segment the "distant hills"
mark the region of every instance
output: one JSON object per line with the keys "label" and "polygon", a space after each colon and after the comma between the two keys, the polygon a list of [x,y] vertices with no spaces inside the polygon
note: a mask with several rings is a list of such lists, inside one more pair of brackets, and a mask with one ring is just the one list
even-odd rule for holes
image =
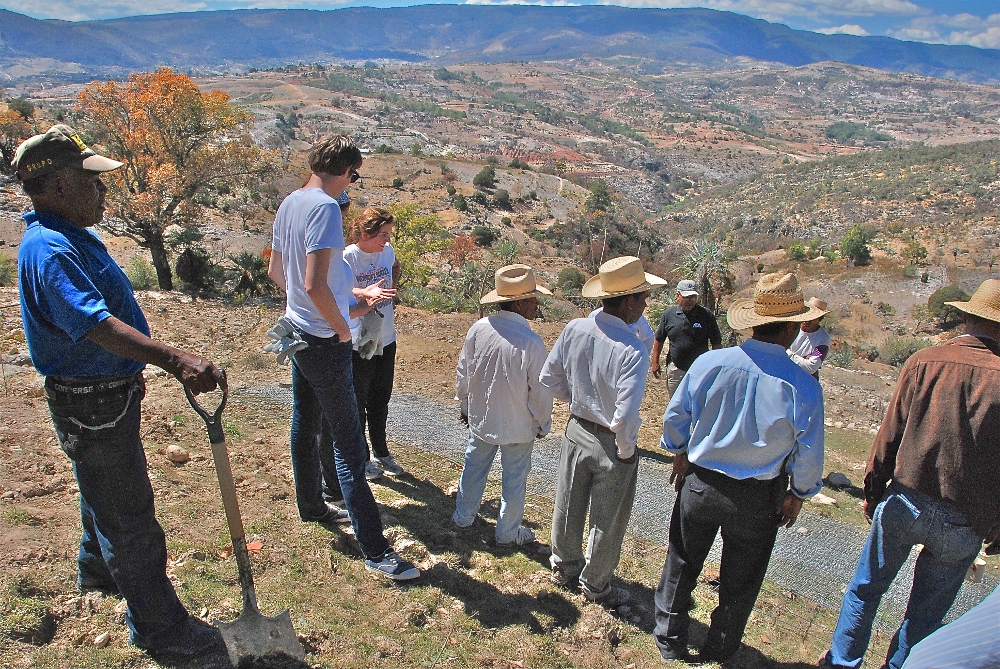
{"label": "distant hills", "polygon": [[891,38],[817,34],[732,13],[703,9],[636,9],[607,6],[559,7],[455,5],[424,5],[398,8],[350,8],[328,11],[288,10],[246,10],[169,14],[87,22],[43,21],[0,9],[0,62],[8,63],[43,58],[80,65],[87,73],[101,74],[148,69],[164,65],[179,68],[269,67],[291,63],[371,60],[430,61],[437,63],[561,60],[584,57],[605,58],[620,56],[646,59],[653,62],[727,68],[746,58],[795,66],[831,60],[897,72],[907,72],[979,83],[1000,84],[1000,50],[899,41]]}

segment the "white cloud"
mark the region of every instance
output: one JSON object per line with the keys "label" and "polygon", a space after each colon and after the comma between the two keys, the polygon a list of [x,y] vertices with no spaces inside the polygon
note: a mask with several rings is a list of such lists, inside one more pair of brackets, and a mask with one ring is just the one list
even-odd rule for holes
{"label": "white cloud", "polygon": [[859,25],[855,24],[846,24],[841,26],[822,29],[818,29],[817,32],[830,35],[837,34],[843,34],[861,36],[868,36],[870,33]]}
{"label": "white cloud", "polygon": [[566,6],[581,6],[580,3],[563,0],[466,0],[464,4],[473,5],[489,5],[493,6],[508,5],[547,6],[557,6],[561,7]]}
{"label": "white cloud", "polygon": [[980,17],[964,13],[952,16],[944,15],[937,15],[915,18],[901,28],[887,31],[888,35],[899,39],[934,43],[971,45],[982,48],[1000,49],[1000,13],[985,17]]}
{"label": "white cloud", "polygon": [[111,2],[103,0],[49,0],[43,4],[36,0],[3,0],[2,8],[37,18],[48,18],[72,21],[112,18],[126,16],[180,12],[201,11],[208,8],[207,3],[199,0],[157,0],[153,2],[146,0],[118,0]]}

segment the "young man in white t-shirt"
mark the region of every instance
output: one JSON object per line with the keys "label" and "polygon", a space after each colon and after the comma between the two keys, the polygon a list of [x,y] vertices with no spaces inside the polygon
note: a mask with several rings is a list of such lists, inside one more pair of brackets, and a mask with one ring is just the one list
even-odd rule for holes
{"label": "young man in white t-shirt", "polygon": [[420,571],[397,555],[384,536],[380,513],[364,474],[367,458],[353,389],[351,332],[348,324],[353,282],[342,252],[345,248],[340,207],[335,199],[350,183],[357,180],[363,157],[350,138],[341,135],[316,143],[308,158],[312,175],[303,187],[287,196],[277,211],[273,229],[272,250],[268,274],[287,293],[286,317],[309,346],[294,353],[292,369],[293,411],[291,434],[291,454],[298,509],[303,522],[338,523],[343,512],[323,501],[319,447],[320,421],[325,418],[332,431],[334,455],[343,496],[357,540],[366,558],[366,567],[398,581],[418,578]]}

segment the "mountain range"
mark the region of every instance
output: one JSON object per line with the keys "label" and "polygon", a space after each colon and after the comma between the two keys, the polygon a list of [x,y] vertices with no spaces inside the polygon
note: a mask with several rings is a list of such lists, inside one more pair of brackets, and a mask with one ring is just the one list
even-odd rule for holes
{"label": "mountain range", "polygon": [[705,9],[638,9],[608,6],[550,7],[529,6],[425,5],[395,8],[349,8],[326,11],[296,10],[241,10],[167,14],[81,22],[37,19],[0,9],[0,61],[8,63],[44,58],[80,66],[86,73],[101,74],[149,69],[165,65],[180,69],[270,67],[299,62],[332,62],[380,60],[441,63],[531,61],[621,57],[640,58],[655,63],[716,68],[746,66],[746,59],[795,66],[824,61],[837,61],[896,72],[906,72],[986,84],[1000,84],[1000,50],[902,41],[886,37],[818,34],[732,13]]}

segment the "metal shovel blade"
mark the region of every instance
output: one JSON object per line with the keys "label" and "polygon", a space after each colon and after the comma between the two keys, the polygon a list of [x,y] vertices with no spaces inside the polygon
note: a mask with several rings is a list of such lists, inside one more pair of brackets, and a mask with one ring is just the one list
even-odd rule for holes
{"label": "metal shovel blade", "polygon": [[245,607],[239,617],[233,622],[214,621],[214,625],[220,630],[230,659],[234,667],[238,666],[240,658],[248,656],[260,657],[275,652],[280,652],[298,660],[304,659],[304,651],[297,638],[287,609],[273,617],[263,616],[259,611]]}
{"label": "metal shovel blade", "polygon": [[270,653],[279,652],[298,660],[304,659],[304,651],[297,638],[287,609],[273,617],[265,617],[260,613],[257,603],[250,560],[223,429],[221,415],[228,398],[228,392],[223,384],[223,398],[215,413],[211,415],[198,404],[190,390],[185,387],[185,393],[190,404],[206,423],[221,494],[237,566],[243,602],[243,609],[239,617],[231,623],[218,621],[214,622],[224,640],[230,660],[234,667],[238,666],[240,659],[249,656],[260,657]]}

